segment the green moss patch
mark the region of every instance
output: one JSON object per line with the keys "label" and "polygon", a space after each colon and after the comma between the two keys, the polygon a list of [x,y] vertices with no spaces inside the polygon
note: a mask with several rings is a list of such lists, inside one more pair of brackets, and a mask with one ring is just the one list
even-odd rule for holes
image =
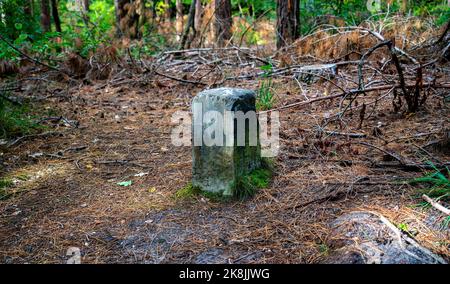
{"label": "green moss patch", "polygon": [[249,174],[241,177],[237,182],[236,189],[233,196],[239,200],[245,200],[254,196],[259,189],[266,188],[269,184],[272,176],[272,172],[266,168],[262,168],[253,171]]}
{"label": "green moss patch", "polygon": [[194,199],[195,197],[202,196],[214,202],[225,202],[233,200],[245,200],[254,196],[259,189],[267,188],[269,186],[275,166],[273,161],[269,159],[262,159],[261,168],[255,170],[250,173],[239,178],[236,184],[236,189],[233,194],[233,196],[224,196],[218,193],[203,191],[199,188],[194,186],[190,183],[178,190],[175,194],[175,199],[184,200]]}
{"label": "green moss patch", "polygon": [[192,183],[188,183],[187,185],[180,189],[175,193],[175,198],[181,200],[188,200],[193,199],[196,197],[201,196],[205,197],[214,202],[221,202],[226,201],[231,199],[229,197],[225,197],[220,194],[219,194],[203,191],[199,188],[192,185]]}

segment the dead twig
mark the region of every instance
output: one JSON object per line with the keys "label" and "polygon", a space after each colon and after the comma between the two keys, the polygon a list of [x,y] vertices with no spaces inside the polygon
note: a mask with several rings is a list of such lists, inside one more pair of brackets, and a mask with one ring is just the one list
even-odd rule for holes
{"label": "dead twig", "polygon": [[159,72],[155,70],[154,69],[154,73],[160,76],[173,80],[180,82],[192,84],[199,85],[204,85],[204,86],[208,85],[208,84],[198,81],[192,81],[184,79],[178,78],[165,74]]}
{"label": "dead twig", "polygon": [[448,209],[432,199],[428,196],[425,194],[423,194],[422,197],[423,199],[436,209],[447,215],[450,215],[450,209]]}

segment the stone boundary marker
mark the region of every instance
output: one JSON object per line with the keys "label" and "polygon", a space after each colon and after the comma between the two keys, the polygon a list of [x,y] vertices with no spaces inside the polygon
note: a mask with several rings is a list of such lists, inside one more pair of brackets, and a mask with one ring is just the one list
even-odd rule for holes
{"label": "stone boundary marker", "polygon": [[[235,192],[238,179],[261,166],[261,152],[259,138],[259,129],[257,121],[255,105],[256,93],[250,90],[231,88],[218,88],[200,92],[192,101],[193,120],[192,124],[193,142],[193,174],[192,185],[204,191],[210,192],[225,196],[232,196]],[[240,124],[235,118],[224,123],[222,131],[217,131],[221,127],[217,127],[218,119],[226,116],[226,112],[234,114],[240,112],[248,115],[248,119],[240,120],[244,124]],[[223,146],[212,145],[214,146],[205,145],[205,137],[224,141]],[[239,131],[245,131],[245,144],[241,146],[237,142]],[[252,139],[257,143],[249,143]]]}

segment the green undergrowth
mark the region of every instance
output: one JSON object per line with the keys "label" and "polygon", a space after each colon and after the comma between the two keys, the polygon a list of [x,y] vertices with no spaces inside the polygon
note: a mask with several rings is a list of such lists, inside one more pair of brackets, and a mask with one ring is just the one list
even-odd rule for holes
{"label": "green undergrowth", "polygon": [[202,196],[214,202],[227,202],[235,200],[239,200],[241,201],[246,200],[254,196],[259,189],[267,188],[269,186],[274,170],[274,162],[269,159],[263,159],[262,162],[261,168],[255,170],[248,174],[241,177],[237,180],[236,189],[232,196],[224,196],[218,193],[214,193],[203,191],[199,188],[194,186],[190,183],[178,190],[175,194],[175,199],[184,200],[194,199],[195,197]]}
{"label": "green undergrowth", "polygon": [[0,138],[8,138],[26,135],[34,133],[42,129],[42,126],[36,123],[32,114],[32,109],[29,103],[25,102],[20,104],[11,102],[0,96]]}
{"label": "green undergrowth", "polygon": [[7,191],[14,183],[13,182],[10,178],[0,178],[0,200],[2,200],[6,198],[9,195]]}
{"label": "green undergrowth", "polygon": [[[430,163],[433,169],[433,171],[422,176],[408,181],[409,184],[414,185],[422,185],[422,187],[417,190],[417,198],[421,198],[422,195],[425,194],[430,197],[437,201],[442,201],[446,202],[450,201],[450,171],[446,166],[445,170],[440,170],[432,164]],[[448,228],[450,223],[450,216],[447,216],[443,221],[441,225],[442,228]],[[428,202],[422,201],[415,206],[417,207],[428,208],[432,206]]]}
{"label": "green undergrowth", "polygon": [[433,169],[433,171],[424,175],[421,177],[416,178],[409,181],[409,184],[416,185],[414,184],[420,185],[419,184],[424,186],[417,190],[420,195],[425,194],[432,198],[436,198],[437,200],[448,201],[450,200],[450,181],[449,179],[450,175],[450,171],[446,166],[445,170],[440,170],[430,163]]}
{"label": "green undergrowth", "polygon": [[188,184],[179,190],[175,193],[175,198],[181,200],[189,200],[197,198],[195,197],[200,197],[202,196],[214,202],[225,202],[231,200],[231,198],[230,197],[222,196],[221,194],[202,191],[199,187],[193,186],[191,182],[188,183]]}

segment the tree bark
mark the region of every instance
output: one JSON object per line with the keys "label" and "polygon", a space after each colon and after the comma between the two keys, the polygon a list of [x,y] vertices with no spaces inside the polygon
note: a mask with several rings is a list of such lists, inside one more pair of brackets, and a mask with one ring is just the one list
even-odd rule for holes
{"label": "tree bark", "polygon": [[83,9],[85,13],[88,13],[89,11],[90,1],[88,0],[83,0]]}
{"label": "tree bark", "polygon": [[61,27],[61,21],[59,15],[58,9],[58,5],[57,0],[51,0],[51,2],[52,14],[55,26],[55,30],[58,32],[62,32]]}
{"label": "tree bark", "polygon": [[222,47],[226,45],[231,38],[232,34],[231,33],[232,22],[231,11],[231,0],[215,0],[215,19],[214,24],[215,38],[218,46]]}
{"label": "tree bark", "polygon": [[43,33],[48,32],[52,29],[51,28],[50,11],[49,0],[41,0],[41,27]]}
{"label": "tree bark", "polygon": [[[183,34],[181,41],[181,48],[188,48],[190,45],[190,43],[195,36],[196,31],[195,28],[194,24],[195,14],[196,2],[200,0],[192,0],[189,12],[188,21]],[[191,29],[193,30],[193,34],[190,40],[188,42],[189,33]]]}
{"label": "tree bark", "polygon": [[120,37],[122,34],[122,32],[120,26],[120,21],[121,15],[120,10],[122,7],[120,5],[120,0],[114,0],[115,14],[116,24],[115,22],[116,28],[116,37]]}
{"label": "tree bark", "polygon": [[177,40],[180,40],[183,30],[183,7],[182,0],[176,0],[176,28]]}
{"label": "tree bark", "polygon": [[202,5],[201,0],[197,0],[196,3],[195,13],[194,26],[197,31],[200,30],[201,26],[202,13],[203,9]]}
{"label": "tree bark", "polygon": [[277,35],[277,48],[280,48],[286,45],[293,43],[299,36],[299,17],[300,13],[299,6],[299,0],[277,0],[277,23],[276,27]]}

